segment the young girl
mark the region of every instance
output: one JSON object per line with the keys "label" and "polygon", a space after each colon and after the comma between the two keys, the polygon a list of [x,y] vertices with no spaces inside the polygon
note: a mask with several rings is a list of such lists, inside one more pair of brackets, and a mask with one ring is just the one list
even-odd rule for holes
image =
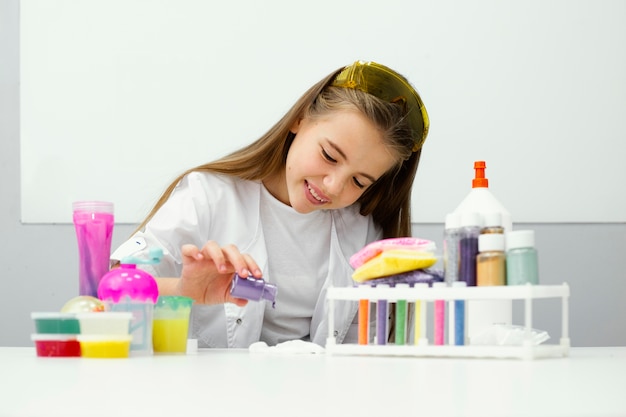
{"label": "young girl", "polygon": [[[189,337],[197,338],[199,347],[244,348],[260,340],[271,346],[290,340],[300,339],[324,346],[328,333],[325,311],[325,289],[330,286],[353,286],[349,257],[373,240],[411,235],[410,194],[420,155],[429,127],[428,116],[419,95],[403,76],[380,64],[360,61],[335,71],[310,88],[268,132],[255,142],[216,161],[190,169],[174,180],[131,238],[113,253],[113,262],[129,255],[137,256],[153,247],[162,248],[164,255],[159,264],[144,267],[156,277],[161,295],[185,295],[195,299]],[[230,296],[230,285],[236,271],[240,276],[262,278],[278,287],[275,308],[268,302],[250,302]],[[358,303],[342,302],[337,305],[334,316],[337,342],[357,342],[356,314]]]}

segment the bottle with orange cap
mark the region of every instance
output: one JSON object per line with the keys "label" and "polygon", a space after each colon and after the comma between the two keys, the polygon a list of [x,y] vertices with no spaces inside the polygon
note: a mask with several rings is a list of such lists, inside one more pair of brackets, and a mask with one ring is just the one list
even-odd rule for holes
{"label": "bottle with orange cap", "polygon": [[510,213],[491,192],[489,188],[489,181],[485,174],[486,166],[485,161],[474,161],[475,178],[472,181],[472,188],[468,195],[461,202],[457,207],[454,212],[460,213],[467,212],[476,212],[482,215],[486,213],[500,213],[502,222],[501,223],[505,233],[512,231],[512,222]]}
{"label": "bottle with orange cap", "polygon": [[[504,230],[497,229],[497,233],[509,233],[512,229],[511,216],[509,212],[491,192],[489,188],[489,181],[485,175],[486,165],[485,161],[474,161],[474,167],[475,173],[472,182],[472,187],[470,191],[453,212],[457,215],[463,217],[469,217],[472,213],[480,215],[481,227],[491,227],[495,224],[483,224],[486,222],[493,223],[494,213],[498,213],[501,220],[500,225]],[[470,339],[488,326],[495,324],[510,324],[512,320],[512,300],[470,300],[467,306],[467,334]],[[459,256],[459,279],[466,282],[468,286],[475,285],[476,269],[476,258],[478,254],[477,244],[466,248],[460,245],[459,252],[469,251],[465,257]],[[478,241],[478,234],[474,234],[468,242],[473,244]],[[464,269],[468,278],[462,279]]]}

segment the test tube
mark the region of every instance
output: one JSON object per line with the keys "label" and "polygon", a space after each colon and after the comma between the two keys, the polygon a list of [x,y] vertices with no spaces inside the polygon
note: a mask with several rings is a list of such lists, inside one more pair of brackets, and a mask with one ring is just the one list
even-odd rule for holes
{"label": "test tube", "polygon": [[[359,300],[358,323],[358,345],[367,345],[369,341],[369,316],[370,304],[369,299],[363,298]],[[359,288],[369,288],[370,286],[366,284],[359,286]]]}
{"label": "test tube", "polygon": [[[445,315],[445,301],[442,299],[438,299],[434,301],[434,345],[444,345],[444,337]],[[448,285],[444,282],[437,282],[433,284],[433,288],[438,288],[436,289],[444,288]]]}
{"label": "test tube", "polygon": [[[465,299],[455,299],[454,302],[454,344],[458,346],[465,345]],[[457,281],[452,283],[453,288],[463,288],[467,286],[466,282],[462,281]],[[452,344],[451,340],[449,344]]]}
{"label": "test tube", "polygon": [[[400,295],[396,302],[396,328],[395,341],[396,345],[404,345],[406,338],[406,328],[407,306],[407,300]],[[405,283],[396,284],[395,288],[402,290],[403,289],[409,288],[409,285]]]}
{"label": "test tube", "polygon": [[[377,333],[377,345],[385,345],[387,341],[387,331],[388,309],[388,300],[383,298],[377,300],[377,321],[376,325]],[[385,288],[390,288],[389,284],[379,284],[376,288],[384,289]]]}
{"label": "test tube", "polygon": [[[414,334],[414,345],[423,345],[427,344],[426,331],[426,323],[427,317],[426,308],[426,304],[424,301],[417,299],[415,302],[415,311]],[[414,288],[426,289],[429,287],[427,283],[415,283]]]}

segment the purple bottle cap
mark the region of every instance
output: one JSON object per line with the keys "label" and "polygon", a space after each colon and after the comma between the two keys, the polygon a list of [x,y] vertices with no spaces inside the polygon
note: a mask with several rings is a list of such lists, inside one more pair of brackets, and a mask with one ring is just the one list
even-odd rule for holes
{"label": "purple bottle cap", "polygon": [[231,288],[230,292],[233,297],[247,299],[247,300],[258,301],[264,299],[272,302],[272,306],[275,307],[275,301],[277,293],[277,287],[274,285],[266,282],[262,279],[257,279],[252,276],[246,277],[242,277],[236,273],[231,284]]}

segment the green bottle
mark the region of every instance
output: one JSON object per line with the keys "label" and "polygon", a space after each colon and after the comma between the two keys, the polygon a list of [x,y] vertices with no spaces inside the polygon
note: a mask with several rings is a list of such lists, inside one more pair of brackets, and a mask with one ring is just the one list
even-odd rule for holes
{"label": "green bottle", "polygon": [[506,272],[507,285],[523,285],[529,283],[535,285],[539,284],[538,271],[538,258],[535,246],[535,235],[533,230],[521,230],[509,232],[506,236],[506,244],[507,248],[506,259]]}

